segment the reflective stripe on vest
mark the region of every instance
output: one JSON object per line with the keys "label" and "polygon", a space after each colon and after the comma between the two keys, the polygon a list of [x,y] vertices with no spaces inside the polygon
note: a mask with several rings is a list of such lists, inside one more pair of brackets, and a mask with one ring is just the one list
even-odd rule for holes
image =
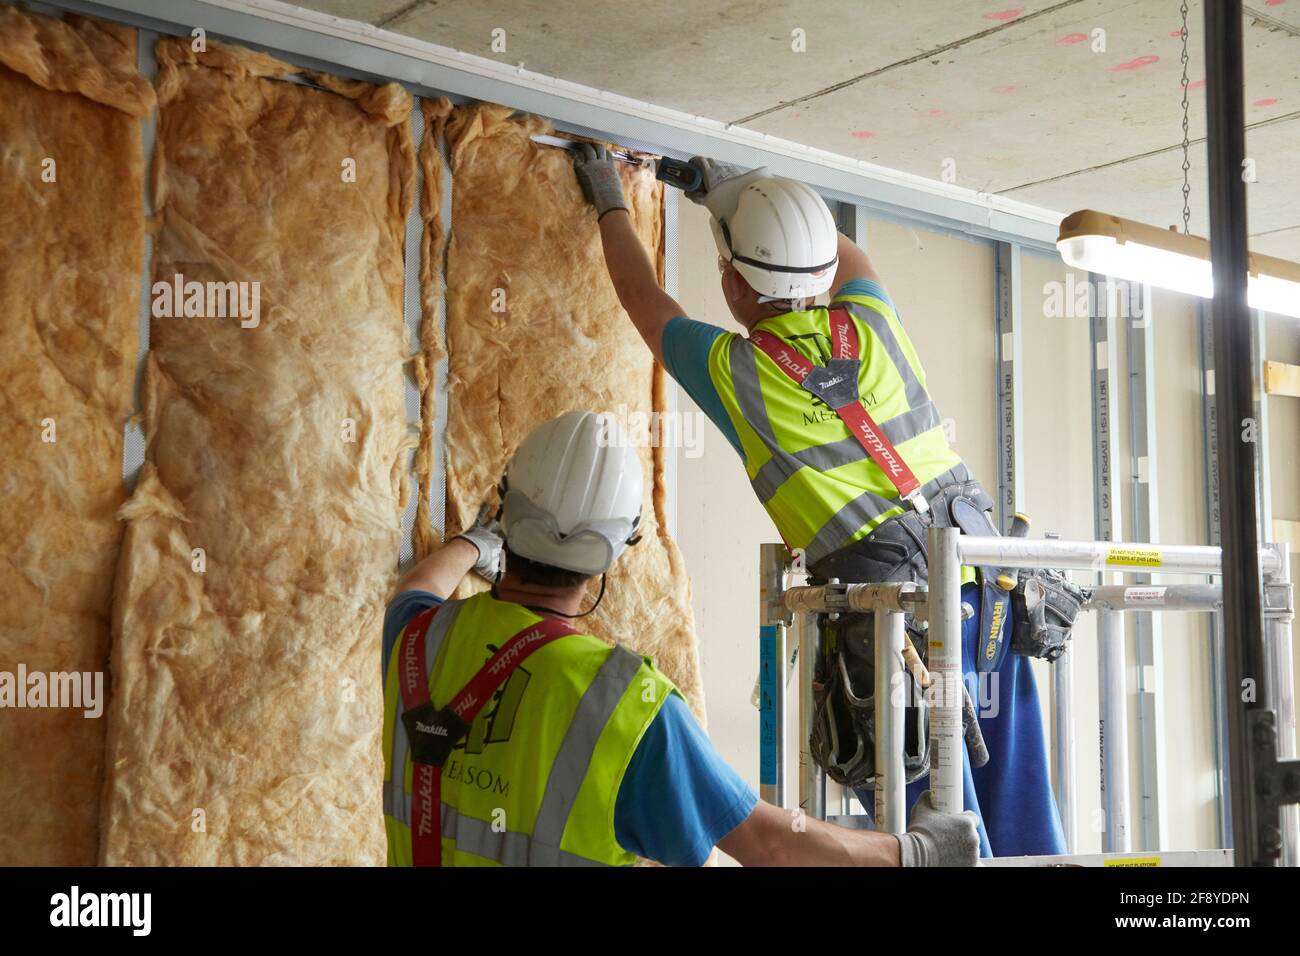
{"label": "reflective stripe on vest", "polygon": [[[384,791],[384,802],[387,813],[388,806],[401,807],[403,822],[410,825],[409,800],[404,787],[405,769],[409,752],[409,742],[405,726],[399,714],[393,723],[391,762],[392,774],[389,786]],[[425,657],[424,666],[426,683],[432,679],[433,666],[444,638],[452,626],[463,604],[463,600],[445,601],[425,632]]]}
{"label": "reflective stripe on vest", "polygon": [[[766,505],[786,482],[804,467],[822,473],[871,458],[861,442],[853,436],[791,452],[780,446],[767,412],[755,355],[758,350],[750,341],[737,335],[730,344],[730,364],[736,402],[744,420],[762,442],[770,456],[750,479],[758,499]],[[877,425],[880,434],[896,447],[941,425],[936,408],[912,368],[885,316],[853,302],[836,304],[866,324],[875,335],[903,383],[908,410]],[[900,495],[888,498],[867,490],[841,507],[816,532],[805,550],[805,559],[812,564],[848,543],[862,529],[887,513],[909,505]],[[929,498],[947,483],[969,480],[969,472],[960,463],[919,488],[918,497]],[[791,374],[775,360],[771,361],[786,375]]]}
{"label": "reflective stripe on vest", "polygon": [[[563,866],[606,865],[558,848],[598,741],[642,665],[641,657],[618,644],[611,651],[582,696],[551,767],[532,834],[494,830],[492,823],[459,812],[454,806],[440,802],[441,835],[453,841],[457,851],[472,854],[506,865]],[[395,719],[391,786],[384,789],[384,813],[408,828],[412,826],[412,794],[406,794],[404,784],[408,747],[403,720]],[[431,677],[438,650],[463,601],[448,602],[434,618],[425,635],[426,674]]]}
{"label": "reflective stripe on vest", "polygon": [[[534,838],[525,833],[494,829],[493,823],[459,812],[455,806],[441,803],[441,830],[443,835],[455,842],[456,851],[474,855],[507,866],[549,865],[554,866],[595,867],[608,865],[556,848],[540,848]],[[404,810],[410,804],[402,799],[391,805],[388,791],[385,791],[384,813],[409,827]]]}

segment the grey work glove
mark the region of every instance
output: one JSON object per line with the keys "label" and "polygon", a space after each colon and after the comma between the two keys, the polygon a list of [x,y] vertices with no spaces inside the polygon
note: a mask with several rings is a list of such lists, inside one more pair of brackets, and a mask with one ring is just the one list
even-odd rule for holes
{"label": "grey work glove", "polygon": [[1054,569],[1022,569],[1019,573],[1019,581],[1012,593],[1013,621],[1012,653],[1054,661],[1065,651],[1075,619],[1087,597],[1083,589],[1069,581],[1062,572]]}
{"label": "grey work glove", "polygon": [[585,198],[595,208],[598,221],[606,212],[616,209],[628,209],[621,182],[614,159],[609,157],[606,146],[580,143],[575,158],[575,171]]}
{"label": "grey work glove", "polygon": [[706,206],[715,219],[725,223],[734,215],[738,199],[745,186],[757,179],[768,178],[770,175],[765,167],[749,171],[737,165],[717,161],[704,157],[695,156],[688,161],[702,173],[702,183],[699,189],[684,193],[691,201]]}
{"label": "grey work glove", "polygon": [[485,503],[481,508],[475,522],[468,528],[456,537],[470,542],[478,549],[479,557],[472,570],[491,583],[496,583],[503,568],[504,558],[504,540],[498,522],[488,516],[488,507]]}
{"label": "grey work glove", "polygon": [[925,791],[919,798],[912,811],[911,822],[907,832],[897,836],[900,844],[900,862],[902,867],[972,867],[977,865],[979,854],[978,817],[972,812],[942,813],[934,808],[930,791]]}

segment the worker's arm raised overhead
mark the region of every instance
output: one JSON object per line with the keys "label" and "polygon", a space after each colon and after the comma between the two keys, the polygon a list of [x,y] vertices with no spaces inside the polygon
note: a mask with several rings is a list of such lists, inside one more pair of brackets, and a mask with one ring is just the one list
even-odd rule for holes
{"label": "worker's arm raised overhead", "polygon": [[656,271],[632,223],[614,161],[607,156],[604,148],[583,144],[575,163],[575,170],[584,195],[596,210],[607,269],[620,302],[657,360],[662,361],[661,345],[663,330],[672,317],[684,314],[680,305],[660,287]]}
{"label": "worker's arm raised overhead", "polygon": [[629,214],[624,210],[614,210],[600,220],[600,228],[607,268],[620,302],[657,361],[662,362],[662,331],[672,318],[684,315],[682,307],[659,286],[655,270],[634,228]]}
{"label": "worker's arm raised overhead", "polygon": [[852,240],[841,233],[838,237],[838,264],[834,278],[830,287],[833,292],[842,289],[846,283],[855,280],[870,280],[883,285],[881,278],[874,268],[867,254]]}

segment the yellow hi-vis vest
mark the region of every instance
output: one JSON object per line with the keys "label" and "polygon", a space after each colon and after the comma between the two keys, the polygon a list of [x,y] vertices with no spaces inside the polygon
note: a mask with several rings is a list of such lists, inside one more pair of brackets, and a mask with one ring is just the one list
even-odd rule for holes
{"label": "yellow hi-vis vest", "polygon": [[[619,845],[614,836],[614,808],[623,775],[645,731],[675,686],[646,659],[620,646],[612,647],[592,635],[565,636],[536,651],[509,677],[471,725],[467,736],[443,766],[440,809],[443,866],[520,865],[631,865],[637,858]],[[543,619],[528,609],[483,593],[462,601],[448,601],[436,614],[424,638],[431,702],[442,708],[511,636]],[[412,768],[398,683],[399,655],[405,636],[404,628],[390,655],[385,683],[384,776],[383,800],[390,866],[412,866],[411,821]]]}
{"label": "yellow hi-vis vest", "polygon": [[[900,499],[893,484],[831,408],[794,381],[742,335],[731,333],[716,338],[709,354],[709,374],[739,438],[752,487],[790,548],[802,550],[809,565],[862,537],[909,506]],[[944,486],[971,478],[960,457],[948,445],[937,410],[925,388],[925,377],[914,349],[892,308],[883,300],[867,295],[837,296],[832,305],[847,309],[860,340],[859,396],[867,410],[921,484],[921,492],[927,499]],[[814,308],[766,318],[754,327],[778,336],[817,365],[824,366],[832,355],[827,308]]]}

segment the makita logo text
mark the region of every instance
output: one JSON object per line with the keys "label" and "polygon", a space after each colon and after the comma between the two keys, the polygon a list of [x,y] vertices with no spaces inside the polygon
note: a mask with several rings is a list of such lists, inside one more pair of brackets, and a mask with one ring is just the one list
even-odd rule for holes
{"label": "makita logo text", "polygon": [[849,329],[847,323],[837,326],[835,330],[837,347],[842,355],[847,356],[851,350],[848,333]]}
{"label": "makita logo text", "polygon": [[429,725],[416,721],[416,729],[421,732],[444,737],[449,735],[448,729],[440,725]]}
{"label": "makita logo text", "polygon": [[782,366],[798,374],[804,374],[805,370],[803,363],[796,360],[786,350],[779,350],[777,356],[778,360]]}
{"label": "makita logo text", "polygon": [[434,773],[439,772],[434,768],[420,765],[417,769],[419,776],[417,792],[422,813],[418,830],[419,835],[423,836],[432,834]]}
{"label": "makita logo text", "polygon": [[414,690],[418,685],[421,673],[420,663],[417,657],[417,641],[409,633],[404,642],[402,668],[403,679],[407,690]]}
{"label": "makita logo text", "polygon": [[890,475],[899,475],[903,470],[901,465],[868,423],[863,422],[861,427],[864,438],[870,444],[873,451],[879,454],[889,465]]}

